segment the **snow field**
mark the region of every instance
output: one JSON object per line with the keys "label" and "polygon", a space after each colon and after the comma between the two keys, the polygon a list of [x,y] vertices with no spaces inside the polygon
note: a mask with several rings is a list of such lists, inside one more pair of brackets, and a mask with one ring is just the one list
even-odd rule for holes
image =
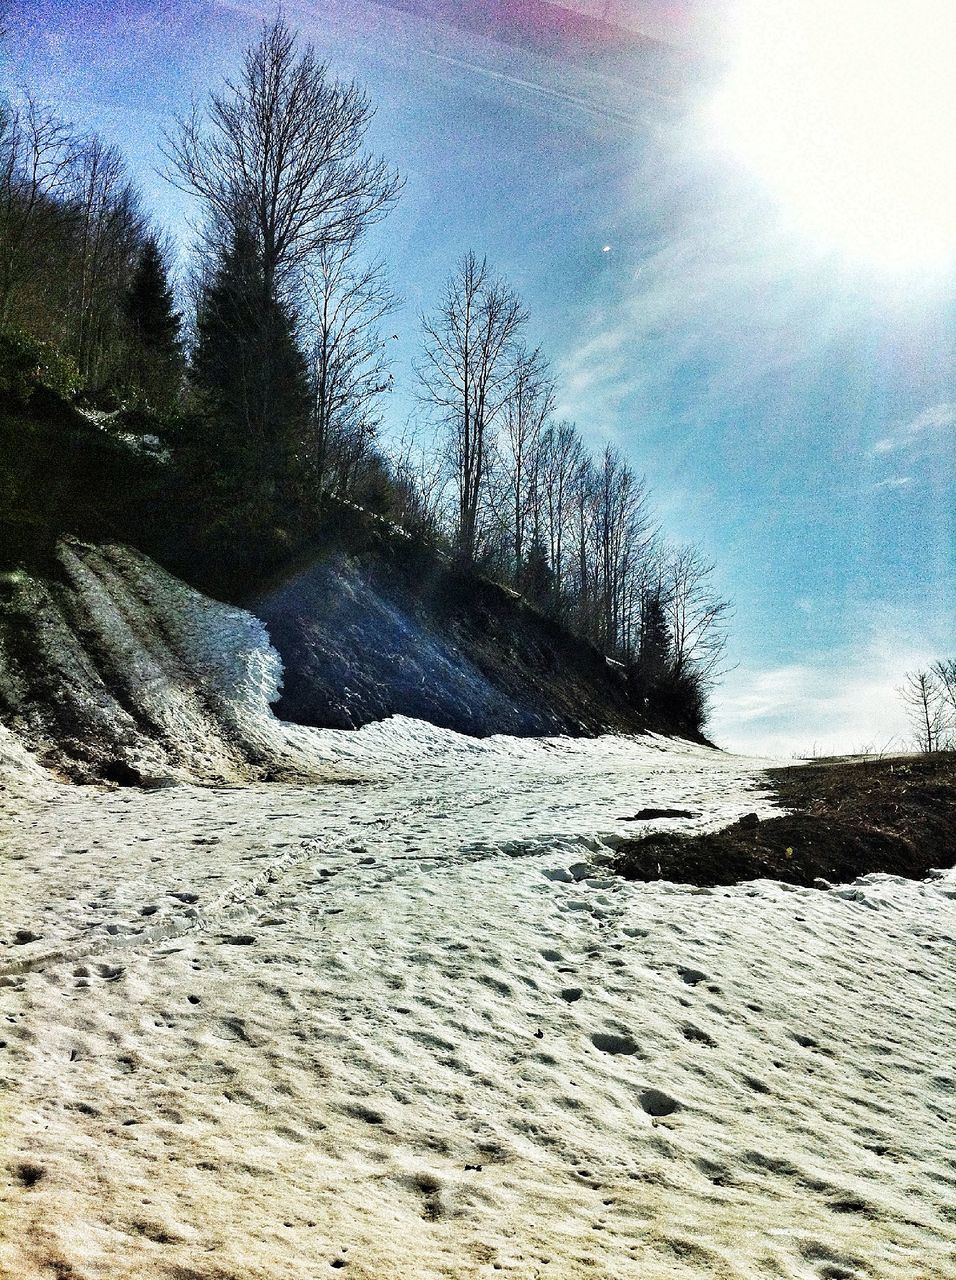
{"label": "snow field", "polygon": [[627,884],[606,874],[609,845],[633,826],[620,820],[645,805],[689,808],[702,816],[670,826],[718,825],[748,811],[769,812],[756,763],[658,739],[474,741],[403,720],[348,734],[319,734],[326,757],[370,778],[366,784],[108,792],[58,787],[47,800],[0,799],[5,866],[0,986],[6,1157],[0,1273],[11,1278],[294,1278],[571,1277],[952,1280],[956,1275],[956,1073],[953,1069],[956,882],[950,875],[920,886],[879,876],[827,893],[764,883],[714,890]]}

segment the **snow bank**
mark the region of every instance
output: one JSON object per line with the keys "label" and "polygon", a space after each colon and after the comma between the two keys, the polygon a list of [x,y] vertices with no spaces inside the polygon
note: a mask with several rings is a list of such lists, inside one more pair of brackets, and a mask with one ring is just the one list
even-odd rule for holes
{"label": "snow bank", "polygon": [[32,754],[25,749],[17,739],[4,725],[0,723],[0,793],[6,802],[27,797],[38,797],[49,793],[51,782],[48,772],[43,769]]}
{"label": "snow bank", "polygon": [[209,782],[274,777],[326,777],[330,774],[308,731],[285,725],[274,717],[269,706],[279,697],[282,668],[263,624],[248,612],[210,600],[127,547],[68,544],[58,547],[60,580],[20,576],[0,634],[0,704],[9,727],[49,764],[73,777],[115,776],[118,766],[136,775]]}

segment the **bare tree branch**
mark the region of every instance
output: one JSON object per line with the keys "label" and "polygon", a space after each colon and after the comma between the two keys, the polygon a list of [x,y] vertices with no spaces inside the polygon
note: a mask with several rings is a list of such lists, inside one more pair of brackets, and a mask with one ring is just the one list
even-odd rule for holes
{"label": "bare tree branch", "polygon": [[176,186],[196,196],[204,206],[207,236],[231,235],[240,227],[253,233],[262,258],[267,288],[290,301],[299,289],[305,264],[327,245],[348,243],[389,209],[401,186],[399,178],[384,161],[362,150],[373,111],[367,94],[355,84],[332,79],[310,43],[299,52],[296,35],[281,16],[263,26],[258,43],[247,49],[239,76],[210,98],[204,107],[194,102],[165,143],[166,175]]}

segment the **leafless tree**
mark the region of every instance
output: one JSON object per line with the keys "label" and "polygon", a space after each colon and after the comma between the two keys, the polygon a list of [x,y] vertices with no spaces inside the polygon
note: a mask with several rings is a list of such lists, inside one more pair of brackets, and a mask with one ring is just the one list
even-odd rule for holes
{"label": "leafless tree", "polygon": [[673,549],[665,560],[663,579],[663,595],[666,619],[672,642],[674,676],[679,677],[689,673],[695,676],[703,691],[720,675],[727,644],[727,626],[732,610],[730,602],[722,598],[711,583],[715,566],[704,557],[698,548],[688,545]]}
{"label": "leafless tree", "polygon": [[653,541],[654,531],[649,515],[646,488],[612,446],[605,446],[597,473],[596,536],[597,618],[598,638],[609,653],[626,648],[628,639],[626,621],[631,593],[631,579]]}
{"label": "leafless tree", "polygon": [[177,130],[166,139],[167,176],[180,188],[198,197],[204,206],[206,235],[231,239],[239,228],[252,232],[262,261],[266,290],[288,302],[298,295],[304,265],[326,245],[353,241],[358,232],[385,213],[399,190],[400,180],[384,161],[364,152],[365,137],[374,110],[361,87],[332,79],[327,66],[319,61],[311,43],[299,51],[297,38],[282,16],[263,24],[259,41],[246,51],[239,76],[177,121]]}
{"label": "leafless tree", "polygon": [[361,261],[357,238],[325,244],[312,256],[305,273],[305,291],[310,304],[305,329],[311,338],[310,350],[314,395],[311,459],[316,490],[346,492],[373,445],[381,420],[380,399],[392,386],[387,336],[382,336],[381,323],[398,304],[379,261]]}
{"label": "leafless tree", "polygon": [[41,268],[62,223],[62,213],[59,202],[67,193],[77,152],[76,140],[70,128],[29,95],[20,107],[8,109],[0,118],[0,324],[9,324],[17,295]]}
{"label": "leafless tree", "polygon": [[540,452],[540,480],[542,515],[549,561],[553,577],[555,601],[560,609],[564,596],[567,567],[566,563],[572,511],[572,493],[575,477],[579,472],[583,457],[583,447],[576,428],[572,422],[564,421],[558,424],[550,423],[542,436]]}
{"label": "leafless tree", "polygon": [[386,449],[390,467],[402,490],[405,510],[399,513],[406,526],[420,533],[433,534],[439,531],[445,510],[449,476],[441,458],[419,425],[409,422],[401,433]]}
{"label": "leafless tree", "polygon": [[501,507],[502,523],[507,531],[514,574],[520,583],[529,546],[536,545],[540,536],[542,443],[546,424],[554,408],[554,384],[541,351],[519,347],[515,354],[510,385],[501,416],[499,447],[502,499]]}
{"label": "leafless tree", "polygon": [[596,608],[598,589],[595,567],[595,550],[597,535],[598,473],[591,458],[583,451],[571,478],[570,493],[569,536],[572,562],[571,569],[574,625],[581,634],[592,640],[598,640],[597,615]]}
{"label": "leafless tree", "polygon": [[946,724],[947,735],[950,740],[956,740],[956,659],[946,659],[935,662],[929,672],[935,681],[940,701],[943,706],[943,713]]}
{"label": "leafless tree", "polygon": [[469,252],[459,264],[446,284],[442,301],[435,316],[423,317],[424,349],[419,371],[421,396],[444,429],[448,457],[457,492],[456,539],[459,552],[465,559],[474,560],[478,547],[480,518],[484,513],[494,427],[508,399],[511,386],[515,345],[528,316],[513,289],[494,277],[486,261]]}
{"label": "leafless tree", "polygon": [[77,147],[66,204],[71,216],[74,263],[71,270],[72,288],[69,317],[73,331],[73,345],[80,369],[87,380],[94,382],[113,371],[102,368],[111,346],[115,357],[116,296],[127,284],[134,259],[146,233],[146,223],[140,211],[138,199],[118,150],[93,134]]}
{"label": "leafless tree", "polygon": [[899,690],[912,726],[917,750],[927,753],[936,752],[944,747],[945,719],[945,704],[936,675],[932,669],[906,673],[903,686]]}

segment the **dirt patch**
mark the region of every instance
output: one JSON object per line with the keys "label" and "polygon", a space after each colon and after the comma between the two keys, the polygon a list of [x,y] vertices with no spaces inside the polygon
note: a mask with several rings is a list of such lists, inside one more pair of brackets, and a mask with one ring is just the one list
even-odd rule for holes
{"label": "dirt patch", "polygon": [[686,837],[661,832],[620,844],[615,869],[627,879],[640,881],[665,880],[711,887],[766,877],[809,887],[819,880],[842,884],[874,871],[922,880],[931,869],[956,865],[956,752],[870,761],[839,759],[767,771],[767,779],[781,807],[792,812],[762,820],[751,814],[717,833]]}

